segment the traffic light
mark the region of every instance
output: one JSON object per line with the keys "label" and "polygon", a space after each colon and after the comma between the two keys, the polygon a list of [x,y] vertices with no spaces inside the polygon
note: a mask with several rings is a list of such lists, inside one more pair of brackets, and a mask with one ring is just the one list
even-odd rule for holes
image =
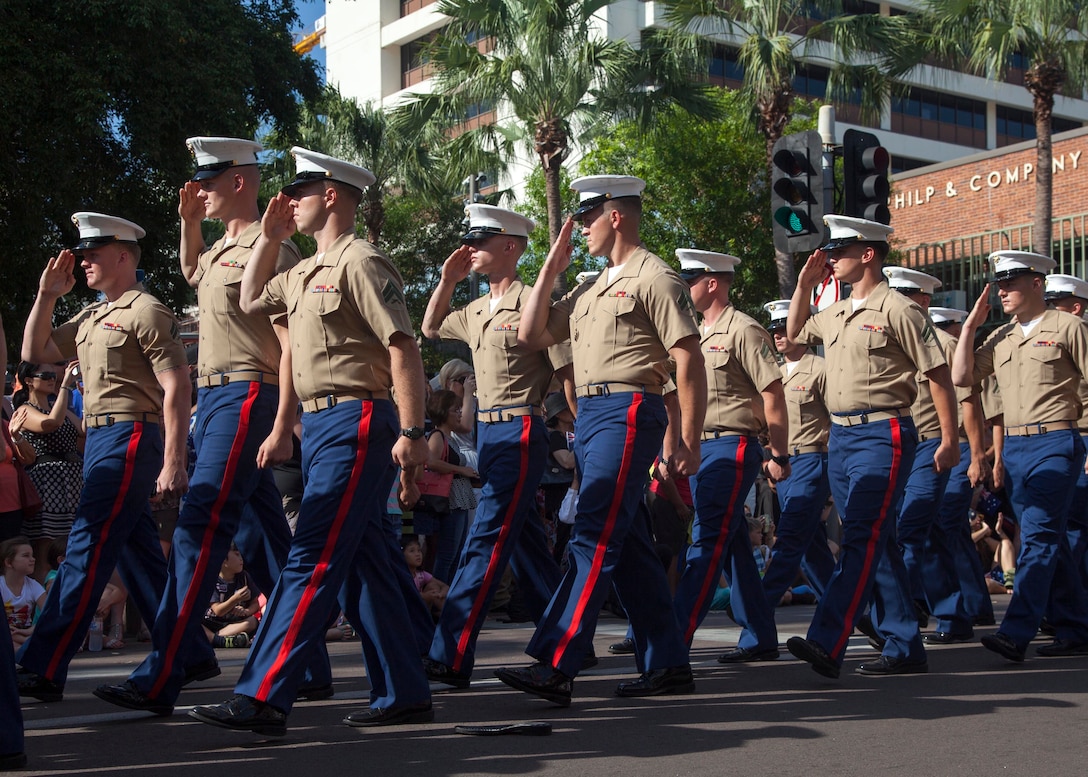
{"label": "traffic light", "polygon": [[784,136],[775,143],[772,152],[772,177],[771,200],[774,245],[778,250],[789,253],[813,251],[823,243],[823,201],[822,142],[818,131],[809,131]]}
{"label": "traffic light", "polygon": [[844,215],[863,218],[889,225],[891,217],[888,206],[889,190],[888,173],[890,157],[886,148],[882,147],[875,134],[850,129],[845,132],[843,144],[844,176]]}

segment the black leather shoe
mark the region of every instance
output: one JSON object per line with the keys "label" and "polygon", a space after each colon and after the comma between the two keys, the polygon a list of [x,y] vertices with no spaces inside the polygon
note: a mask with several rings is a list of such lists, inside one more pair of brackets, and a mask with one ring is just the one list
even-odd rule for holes
{"label": "black leather shoe", "polygon": [[37,699],[44,702],[60,702],[63,697],[63,686],[33,672],[21,668],[17,671],[18,695]]}
{"label": "black leather shoe", "polygon": [[1063,639],[1056,639],[1050,644],[1037,647],[1035,652],[1037,656],[1046,657],[1065,657],[1088,656],[1088,643],[1082,642],[1078,643]]}
{"label": "black leather shoe", "polygon": [[999,631],[992,635],[986,635],[982,637],[980,641],[983,646],[1011,661],[1019,663],[1024,661],[1025,657],[1025,653],[1015,644],[1011,638]]}
{"label": "black leather shoe", "polygon": [[505,684],[517,690],[537,696],[562,707],[569,707],[571,702],[573,679],[544,663],[539,662],[522,669],[502,668],[496,670],[494,675]]}
{"label": "black leather shoe", "polygon": [[915,614],[920,631],[928,627],[930,615],[927,605],[923,602],[915,600],[913,604]]}
{"label": "black leather shoe", "polygon": [[599,664],[599,660],[594,651],[592,650],[584,656],[581,665],[581,670],[586,670],[595,667]]}
{"label": "black leather shoe", "polygon": [[187,667],[182,685],[184,687],[192,683],[205,681],[221,675],[221,671],[218,662],[214,657],[198,664]]}
{"label": "black leather shoe", "polygon": [[615,690],[616,695],[622,697],[641,697],[662,695],[691,693],[696,689],[690,665],[646,671],[642,673],[638,680],[620,683]]}
{"label": "black leather shoe", "polygon": [[974,634],[973,629],[963,633],[945,632],[939,631],[932,634],[926,634],[922,635],[923,641],[928,644],[952,644],[968,642],[974,640]]}
{"label": "black leather shoe", "polygon": [[94,696],[117,706],[128,709],[146,711],[162,716],[170,716],[173,712],[173,705],[144,695],[131,680],[126,680],[122,685],[102,685],[93,691]]}
{"label": "black leather shoe", "polygon": [[718,663],[726,664],[756,662],[767,661],[774,661],[778,659],[780,654],[777,648],[762,650],[747,649],[738,647],[721,655],[716,659]]}
{"label": "black leather shoe", "polygon": [[281,737],[286,735],[286,716],[284,712],[272,706],[245,695],[238,694],[222,704],[198,706],[189,712],[189,716],[205,723],[234,731],[249,731],[257,734],[274,737]]}
{"label": "black leather shoe", "polygon": [[860,618],[857,623],[855,629],[867,637],[871,647],[879,652],[883,650],[886,640],[877,630],[872,621],[871,616],[867,613]]}
{"label": "black leather shoe", "polygon": [[28,760],[24,752],[0,755],[0,771],[8,771],[21,769],[27,766]]}
{"label": "black leather shoe", "polygon": [[996,621],[993,613],[988,615],[982,615],[974,617],[973,622],[973,626],[983,627],[996,625]]}
{"label": "black leather shoe", "polygon": [[840,674],[840,667],[821,646],[816,643],[801,637],[791,637],[786,644],[788,650],[795,657],[811,664],[814,671],[823,676],[834,679],[838,678]]}
{"label": "black leather shoe", "polygon": [[332,684],[318,686],[308,686],[299,688],[296,694],[296,702],[315,701],[325,700],[334,697],[334,689]]}
{"label": "black leather shoe", "polygon": [[911,662],[901,659],[892,658],[882,655],[876,660],[860,664],[855,671],[859,674],[870,676],[884,676],[908,674],[922,674],[928,672],[928,661]]}
{"label": "black leather shoe", "polygon": [[456,672],[446,665],[437,661],[424,657],[423,662],[424,669],[429,681],[445,684],[456,689],[466,689],[470,687],[470,676],[464,673]]}
{"label": "black leather shoe", "polygon": [[371,708],[350,714],[343,719],[344,724],[354,727],[373,727],[417,723],[428,723],[434,721],[434,714],[431,702],[397,708]]}
{"label": "black leather shoe", "polygon": [[631,654],[635,653],[635,644],[633,639],[629,638],[626,638],[620,642],[614,643],[609,646],[608,651],[613,654]]}

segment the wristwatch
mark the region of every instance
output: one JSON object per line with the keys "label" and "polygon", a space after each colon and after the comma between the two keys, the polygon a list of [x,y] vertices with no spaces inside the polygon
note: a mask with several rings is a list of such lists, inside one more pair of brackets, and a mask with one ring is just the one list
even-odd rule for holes
{"label": "wristwatch", "polygon": [[417,426],[414,426],[406,428],[402,428],[400,432],[401,436],[405,437],[411,440],[418,440],[424,436],[424,428]]}
{"label": "wristwatch", "polygon": [[788,466],[791,457],[788,453],[783,455],[777,455],[779,456],[772,455],[770,460],[782,467]]}

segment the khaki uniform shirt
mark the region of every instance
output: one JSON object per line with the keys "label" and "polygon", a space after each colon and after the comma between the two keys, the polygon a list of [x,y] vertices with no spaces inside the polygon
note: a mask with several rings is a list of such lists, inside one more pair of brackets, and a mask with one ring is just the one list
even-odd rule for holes
{"label": "khaki uniform shirt", "polygon": [[515,279],[492,313],[489,296],[480,297],[463,308],[450,313],[439,328],[439,337],[459,340],[470,345],[477,377],[477,397],[479,408],[484,411],[500,407],[524,405],[541,406],[553,372],[547,353],[543,351],[531,351],[518,345],[517,339],[522,309],[533,289]]}
{"label": "khaki uniform shirt", "polygon": [[[911,409],[917,430],[920,435],[940,435],[940,423],[929,385],[929,380],[922,371],[917,374],[918,388],[918,396]],[[935,326],[934,330],[947,362],[951,364],[955,351],[957,339]],[[970,398],[973,390],[969,387],[955,387],[955,393],[957,404],[956,410],[962,426],[962,414],[958,404]]]}
{"label": "khaki uniform shirt", "polygon": [[52,339],[65,358],[78,356],[84,384],[84,410],[87,415],[151,413],[161,415],[163,406],[163,392],[155,373],[188,366],[176,319],[172,312],[156,298],[138,285],[122,294],[113,304],[102,302],[91,305],[52,332]]}
{"label": "khaki uniform shirt", "polygon": [[258,301],[259,311],[268,315],[287,313],[292,353],[295,390],[302,401],[318,397],[388,390],[392,384],[388,345],[397,333],[415,338],[403,295],[401,276],[389,259],[370,243],[348,233],[338,238],[328,250],[303,261],[294,268],[271,278]]}
{"label": "khaki uniform shirt", "polygon": [[824,400],[825,382],[825,367],[823,358],[810,352],[803,355],[791,373],[784,363],[780,368],[783,381],[789,427],[788,449],[791,453],[797,448],[811,446],[827,446],[830,426],[829,414]]}
{"label": "khaki uniform shirt", "polygon": [[686,337],[699,337],[689,290],[679,275],[654,254],[640,247],[632,255],[610,283],[607,268],[592,283],[584,283],[553,304],[547,328],[557,342],[571,340],[576,385],[614,382],[661,387],[669,380],[669,350]]}
{"label": "khaki uniform shirt", "polygon": [[982,382],[982,389],[981,398],[985,421],[990,422],[997,417],[1003,415],[1004,411],[1000,389],[995,378],[991,375]]}
{"label": "khaki uniform shirt", "polygon": [[[254,222],[234,241],[221,238],[199,257],[197,269],[193,277],[197,284],[200,325],[199,373],[203,376],[233,371],[255,371],[277,376],[279,368],[280,343],[267,316],[245,314],[239,306],[240,286],[243,272],[261,232],[260,222]],[[289,240],[281,244],[277,270],[281,272],[296,265],[301,259],[298,249]]]}
{"label": "khaki uniform shirt", "polygon": [[917,390],[916,372],[928,372],[947,363],[936,338],[935,329],[924,311],[904,296],[890,290],[886,283],[879,283],[856,312],[852,307],[852,297],[841,301],[809,318],[796,340],[802,344],[825,344],[826,404],[832,414],[848,414],[871,410],[888,410],[908,408],[915,402]]}
{"label": "khaki uniform shirt", "polygon": [[995,375],[1001,390],[1006,428],[1028,424],[1062,421],[1078,422],[1083,411],[1079,394],[1080,384],[1088,372],[1088,329],[1081,320],[1067,313],[1048,309],[1026,338],[1023,334],[1019,323],[1011,322],[995,330],[975,352],[974,377],[976,383],[990,374]]}
{"label": "khaki uniform shirt", "polygon": [[[704,424],[704,432],[728,431],[756,435],[764,424],[763,403],[760,393],[773,383],[782,379],[771,337],[757,321],[730,305],[702,336],[701,341],[708,388],[708,401]],[[758,415],[754,408],[757,402],[759,410]]]}

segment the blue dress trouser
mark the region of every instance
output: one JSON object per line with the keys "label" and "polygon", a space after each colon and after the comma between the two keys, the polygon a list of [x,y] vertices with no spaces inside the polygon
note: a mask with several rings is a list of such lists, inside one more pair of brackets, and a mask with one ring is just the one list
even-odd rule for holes
{"label": "blue dress trouser", "polygon": [[1066,532],[1070,505],[1085,456],[1085,446],[1079,434],[1071,430],[1032,436],[1011,436],[1006,438],[1003,458],[1005,463],[1007,491],[1020,523],[1021,541],[1013,593],[999,631],[1014,641],[1020,650],[1024,650],[1036,634],[1049,601],[1049,614],[1057,638],[1077,643],[1088,643],[1088,609],[1082,577],[1074,567],[1070,545]]}
{"label": "blue dress trouser", "polygon": [[[1070,505],[1066,534],[1070,548],[1069,562],[1063,561],[1064,556],[1059,556],[1059,564],[1070,563],[1074,572],[1081,575],[1082,583],[1088,591],[1088,477],[1082,465],[1079,471],[1073,498]],[[1053,613],[1048,605],[1047,620],[1053,622]],[[1088,446],[1088,437],[1082,435],[1082,441]]]}
{"label": "blue dress trouser", "polygon": [[525,652],[571,678],[578,675],[611,581],[634,630],[636,664],[640,672],[687,665],[688,651],[679,628],[665,574],[650,537],[648,521],[636,518],[651,464],[660,450],[667,419],[661,396],[638,393],[614,393],[607,396],[579,398],[575,443],[576,464],[581,475],[578,510],[569,545],[570,565]]}
{"label": "blue dress trouser", "polygon": [[839,561],[815,612],[807,637],[825,649],[838,664],[842,664],[850,635],[868,603],[873,601],[875,619],[880,621],[887,639],[884,655],[913,662],[924,660],[924,651],[907,585],[906,572],[895,539],[895,510],[914,460],[917,438],[911,418],[896,418],[848,427],[832,424],[829,443],[829,482],[842,519],[842,541]]}
{"label": "blue dress trouser", "polygon": [[511,559],[530,614],[539,622],[562,576],[560,568],[548,550],[545,533],[536,508],[536,492],[547,458],[547,434],[541,418],[528,415],[501,422],[477,425],[480,471],[483,484],[481,496],[457,572],[446,598],[430,650],[430,657],[460,673],[470,674],[474,664],[475,643],[505,569]]}
{"label": "blue dress trouser", "polygon": [[270,597],[253,645],[235,690],[286,712],[291,711],[306,668],[325,639],[325,631],[340,598],[340,606],[360,634],[371,690],[371,706],[386,709],[428,702],[430,694],[399,578],[393,573],[384,515],[395,472],[390,453],[399,429],[393,405],[387,400],[351,400],[338,403],[334,408],[303,415],[303,468],[305,484],[299,519],[288,560]]}
{"label": "blue dress trouser", "polygon": [[940,436],[920,442],[917,447],[913,465],[908,476],[904,492],[899,504],[896,528],[898,543],[908,575],[910,596],[916,602],[926,605],[924,567],[926,543],[934,523],[950,477],[950,472],[938,473],[934,466],[933,456],[941,442]]}
{"label": "blue dress trouser", "polygon": [[84,483],[65,555],[31,638],[17,652],[17,662],[24,668],[63,686],[70,661],[82,643],[113,569],[117,569],[144,622],[153,623],[166,580],[167,567],[148,503],[163,463],[163,444],[158,424],[139,422],[122,422],[88,430],[84,463]]}
{"label": "blue dress trouser", "polygon": [[744,499],[753,486],[763,460],[762,450],[755,436],[724,436],[702,442],[702,465],[691,481],[695,513],[691,544],[688,549],[685,567],[675,593],[675,608],[686,643],[690,645],[696,630],[708,612],[726,562],[730,565],[730,602],[736,622],[744,629],[738,648],[764,652],[778,647],[772,606],[768,602],[754,557],[744,513]]}
{"label": "blue dress trouser", "polygon": [[13,644],[7,634],[2,634],[0,640],[0,716],[4,721],[0,726],[0,756],[13,755],[24,752],[24,728],[20,698],[18,692]]}
{"label": "blue dress trouser", "polygon": [[[280,394],[276,386],[254,382],[240,382],[200,390],[194,440],[198,454],[189,490],[182,505],[172,540],[167,584],[152,631],[152,651],[129,678],[147,696],[168,703],[175,703],[185,680],[185,668],[215,657],[203,630],[202,620],[233,538],[256,584],[266,593],[271,591],[290,546],[291,535],[271,472],[257,468],[257,452],[272,429]],[[315,657],[318,668],[312,685],[326,685],[332,681],[326,652]]]}
{"label": "blue dress trouser", "polygon": [[770,605],[775,608],[788,588],[794,583],[799,566],[818,595],[822,596],[828,582],[835,569],[835,559],[828,545],[826,528],[821,518],[830,491],[827,454],[814,452],[792,456],[790,477],[776,485],[781,508],[771,560],[763,576],[763,588]]}
{"label": "blue dress trouser", "polygon": [[968,443],[960,443],[960,463],[951,471],[941,504],[926,544],[923,566],[923,578],[926,596],[930,611],[937,619],[936,631],[944,633],[965,634],[970,632],[976,617],[993,617],[993,607],[986,586],[980,558],[971,536],[968,512],[973,492],[967,473],[971,458]]}

